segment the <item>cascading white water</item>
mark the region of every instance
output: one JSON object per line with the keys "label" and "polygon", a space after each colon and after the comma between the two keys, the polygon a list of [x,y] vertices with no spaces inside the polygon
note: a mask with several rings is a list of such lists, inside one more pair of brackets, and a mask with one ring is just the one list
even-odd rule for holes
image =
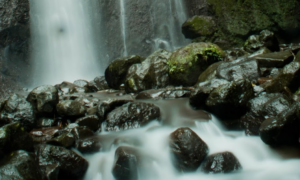
{"label": "cascading white water", "polygon": [[[139,171],[138,178],[140,180],[233,180],[299,180],[300,176],[299,165],[300,167],[300,159],[284,158],[279,153],[272,149],[267,145],[263,143],[259,137],[251,137],[245,136],[243,132],[233,131],[227,131],[214,116],[210,121],[204,121],[189,114],[198,113],[189,107],[187,100],[182,99],[180,100],[170,100],[162,102],[152,102],[159,106],[163,115],[162,120],[165,124],[166,118],[171,119],[166,125],[156,122],[151,123],[146,127],[139,129],[113,133],[101,133],[99,136],[106,140],[106,142],[114,142],[115,139],[120,138],[130,140],[138,141],[138,148],[149,157],[151,157],[150,166],[147,166],[147,171]],[[190,126],[208,145],[210,150],[210,154],[226,151],[232,152],[239,160],[243,168],[240,172],[229,174],[205,174],[198,171],[193,173],[179,174],[174,168],[171,161],[168,144],[168,137],[176,128]],[[112,173],[115,151],[118,147],[111,143],[111,146],[103,148],[99,153],[84,156],[90,161],[90,166],[84,180],[114,180]],[[190,123],[182,124],[184,119],[187,122],[195,122],[192,127]],[[187,117],[185,112],[179,111],[179,109],[183,109],[189,113]]]}
{"label": "cascading white water", "polygon": [[121,22],[123,41],[123,51],[122,55],[124,56],[128,56],[127,48],[126,39],[126,13],[124,0],[120,0],[120,4],[121,18]]}
{"label": "cascading white water", "polygon": [[35,84],[52,84],[59,83],[63,81],[71,81],[78,79],[85,79],[90,80],[101,74],[100,70],[100,66],[97,62],[98,60],[96,55],[91,26],[90,18],[88,16],[89,8],[89,3],[81,0],[30,0],[31,10],[31,24],[33,44],[34,74],[33,73]]}

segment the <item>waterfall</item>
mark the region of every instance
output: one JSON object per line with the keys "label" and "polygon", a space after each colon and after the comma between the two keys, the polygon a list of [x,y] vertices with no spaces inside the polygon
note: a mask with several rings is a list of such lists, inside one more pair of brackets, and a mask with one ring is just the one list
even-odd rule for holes
{"label": "waterfall", "polygon": [[120,4],[121,18],[121,26],[122,30],[123,42],[123,56],[128,56],[127,48],[126,39],[126,27],[125,22],[126,24],[126,14],[124,0],[120,0]]}
{"label": "waterfall", "polygon": [[35,84],[52,84],[59,83],[63,81],[71,81],[84,78],[90,80],[100,74],[100,67],[95,49],[90,18],[88,14],[90,6],[86,1],[78,0],[31,0],[31,23],[33,48],[33,52],[32,56],[34,60],[34,67],[33,73]]}

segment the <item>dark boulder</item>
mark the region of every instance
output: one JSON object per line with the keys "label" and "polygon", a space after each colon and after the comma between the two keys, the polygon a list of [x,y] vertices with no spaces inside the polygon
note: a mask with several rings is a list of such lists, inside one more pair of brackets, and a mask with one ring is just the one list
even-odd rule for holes
{"label": "dark boulder", "polygon": [[98,136],[92,136],[94,137],[89,137],[84,139],[80,139],[76,140],[76,144],[75,145],[76,149],[82,153],[96,153],[100,151],[102,147],[101,141],[102,140],[97,137]]}
{"label": "dark boulder", "polygon": [[99,118],[101,123],[104,121],[108,113],[112,111],[112,110],[129,102],[132,102],[132,100],[122,99],[107,99],[109,100],[100,101],[100,102],[97,107],[97,114]]}
{"label": "dark boulder", "polygon": [[38,113],[43,114],[50,114],[54,112],[55,110],[56,105],[58,102],[59,101],[58,92],[57,88],[53,86],[45,85],[46,86],[41,86],[34,89],[30,92],[27,98],[27,101],[31,102],[31,103]]}
{"label": "dark boulder", "polygon": [[259,67],[275,67],[280,68],[284,67],[284,66],[292,61],[293,61],[293,53],[292,55],[291,51],[280,51],[282,52],[277,52],[264,54],[260,55],[254,57],[257,61],[259,65]]}
{"label": "dark boulder", "polygon": [[53,179],[51,177],[57,175],[54,179],[81,179],[84,175],[88,168],[88,162],[82,157],[73,151],[61,147],[49,145],[43,145],[38,145],[36,151],[37,156],[40,168],[41,168],[42,172],[42,177],[39,179]]}
{"label": "dark boulder", "polygon": [[271,93],[281,92],[284,91],[285,87],[287,87],[293,92],[295,92],[299,87],[298,83],[300,80],[300,63],[296,61],[294,61],[284,67],[282,71],[283,72],[278,73],[280,74],[272,80],[261,85],[266,91],[266,92]]}
{"label": "dark boulder", "polygon": [[58,114],[64,116],[81,116],[85,114],[86,110],[86,108],[79,102],[78,101],[66,100],[67,101],[62,101],[58,103],[56,107],[57,111]]}
{"label": "dark boulder", "polygon": [[132,93],[139,92],[143,90],[150,89],[163,88],[169,85],[169,81],[168,68],[167,61],[170,57],[171,53],[165,50],[159,49],[161,50],[158,50],[153,53],[142,62],[139,64],[135,64],[130,67],[127,74],[125,82],[125,89],[127,93]]}
{"label": "dark boulder", "polygon": [[271,50],[272,51],[279,51],[279,43],[274,33],[268,30],[262,30],[259,35],[254,35],[250,36],[244,45],[244,49],[249,52],[251,52],[251,53],[256,51],[263,47],[265,47]]}
{"label": "dark boulder", "polygon": [[132,102],[123,105],[115,109],[108,113],[107,117],[104,122],[106,123],[105,131],[114,131],[131,129],[135,129],[145,125],[151,121],[156,120],[160,118],[160,109],[154,105],[149,103],[136,102]]}
{"label": "dark boulder", "polygon": [[177,98],[188,97],[190,96],[191,88],[190,88],[177,87],[173,88],[155,89],[143,91],[137,94],[136,99],[172,99]]}
{"label": "dark boulder", "polygon": [[38,128],[46,128],[50,127],[55,126],[55,122],[56,123],[54,119],[52,118],[45,117],[42,117],[38,118],[36,126]]}
{"label": "dark boulder", "polygon": [[145,59],[139,56],[134,55],[132,56],[131,56],[114,60],[107,68],[105,71],[105,78],[109,86],[110,87],[114,89],[119,89],[119,86],[123,83],[124,83],[126,79],[126,75],[129,69],[133,64],[137,64],[142,62]]}
{"label": "dark boulder", "polygon": [[292,103],[292,100],[286,96],[278,93],[273,93],[275,94],[263,94],[250,100],[247,104],[249,111],[240,119],[240,123],[243,129],[245,129],[245,133],[248,135],[259,135],[259,128],[262,122],[266,120],[267,118],[271,117],[275,117],[282,112],[288,110]]}
{"label": "dark boulder", "polygon": [[261,139],[267,144],[272,145],[299,145],[300,125],[300,114],[299,107],[300,109],[299,103],[294,103],[290,108],[280,113],[279,115],[272,117],[269,118],[262,123],[259,130]]}
{"label": "dark boulder", "polygon": [[194,132],[189,128],[179,128],[170,135],[170,140],[169,144],[172,156],[173,163],[177,170],[181,172],[186,172],[195,171],[200,165],[204,159],[208,154],[209,150],[207,144]]}
{"label": "dark boulder", "polygon": [[204,41],[208,38],[212,37],[216,31],[217,29],[217,27],[213,17],[209,16],[193,16],[193,17],[185,21],[182,26],[182,33],[184,34],[185,38],[193,39],[202,37],[202,41],[203,39]]}
{"label": "dark boulder", "polygon": [[28,131],[29,131],[34,127],[36,123],[34,110],[31,104],[23,97],[19,95],[15,94],[13,94],[5,101],[3,109],[1,112],[0,117],[0,124],[3,125],[10,123],[16,122],[20,122],[27,132]]}
{"label": "dark boulder", "polygon": [[257,61],[253,59],[249,59],[245,57],[243,57],[231,62],[226,62],[222,63],[218,66],[217,75],[215,75],[219,78],[222,78],[227,80],[230,81],[244,79],[248,79],[252,82],[256,82],[260,75],[259,67]]}
{"label": "dark boulder", "polygon": [[104,76],[99,76],[97,77],[93,80],[93,81],[98,91],[102,90],[109,89],[108,83],[107,82]]}
{"label": "dark boulder", "polygon": [[197,80],[201,73],[205,71],[210,65],[216,62],[220,61],[224,58],[225,54],[217,45],[210,43],[193,43],[178,49],[174,51],[168,60],[170,81],[172,85],[181,86],[179,85],[187,86],[191,86],[195,84]]}
{"label": "dark boulder", "polygon": [[222,79],[213,79],[210,81],[208,81],[200,83],[191,91],[191,93],[189,101],[190,105],[194,107],[195,108],[203,108],[205,105],[205,103],[210,93],[215,89],[222,85],[229,83],[229,81]]}
{"label": "dark boulder", "polygon": [[254,97],[254,91],[251,82],[248,80],[243,79],[243,80],[234,81],[230,83],[222,85],[213,90],[209,95],[207,99],[205,104],[208,110],[223,119],[233,119],[238,118],[245,114],[247,110],[247,109],[246,105],[248,101]]}
{"label": "dark boulder", "polygon": [[75,123],[76,123],[80,126],[83,126],[88,128],[92,130],[92,131],[96,131],[100,128],[101,124],[101,122],[99,118],[97,117],[99,116],[93,115],[90,115],[83,117],[76,120]]}
{"label": "dark boulder", "polygon": [[31,136],[35,144],[36,143],[45,143],[47,142],[53,138],[59,135],[62,131],[61,127],[48,127],[50,128],[36,129],[32,130],[30,133]]}
{"label": "dark boulder", "polygon": [[20,123],[11,123],[0,128],[0,152],[1,156],[2,156],[13,151],[20,150],[33,151],[33,141],[31,137],[29,135],[24,129],[21,125]]}
{"label": "dark boulder", "polygon": [[56,145],[58,146],[62,146],[66,148],[68,148],[74,145],[75,141],[75,138],[73,134],[69,132],[65,132],[59,135],[60,136],[55,137],[48,141],[48,144]]}
{"label": "dark boulder", "polygon": [[94,136],[95,135],[94,132],[89,129],[90,128],[77,126],[73,127],[69,127],[72,125],[70,125],[69,124],[68,129],[74,136],[76,140],[81,139],[83,139]]}
{"label": "dark boulder", "polygon": [[122,146],[118,148],[115,153],[115,161],[113,167],[112,173],[116,180],[137,180],[138,178],[138,171],[139,155],[138,151],[134,148],[132,147]]}
{"label": "dark boulder", "polygon": [[215,63],[211,65],[202,73],[201,74],[198,79],[197,83],[199,83],[212,80],[212,79],[216,79],[217,78],[216,74],[217,76],[217,72],[218,68],[222,62],[217,62],[219,63]]}
{"label": "dark boulder", "polygon": [[25,151],[21,150],[19,151],[15,151],[10,153],[9,155],[5,156],[4,160],[1,161],[0,166],[0,179],[5,180],[41,180],[41,173],[37,162],[33,153],[29,153]]}
{"label": "dark boulder", "polygon": [[211,174],[222,173],[229,173],[241,170],[242,168],[241,164],[240,163],[236,157],[230,152],[221,152],[223,153],[219,153],[213,154],[208,156],[202,164],[201,167],[201,171]]}

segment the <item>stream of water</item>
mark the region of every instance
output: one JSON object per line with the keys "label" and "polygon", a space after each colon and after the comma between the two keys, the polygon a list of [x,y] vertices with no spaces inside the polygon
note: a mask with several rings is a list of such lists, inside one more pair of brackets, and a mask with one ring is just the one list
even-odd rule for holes
{"label": "stream of water", "polygon": [[[138,148],[151,159],[151,165],[147,167],[147,171],[139,169],[139,175],[138,179],[143,180],[242,180],[299,180],[300,176],[299,168],[300,164],[299,156],[300,151],[296,149],[284,149],[283,153],[279,150],[272,149],[267,145],[263,143],[259,137],[249,137],[244,135],[244,132],[238,131],[227,131],[215,117],[210,118],[210,116],[200,110],[193,110],[188,103],[188,99],[178,99],[176,100],[169,100],[153,101],[153,103],[160,107],[162,115],[162,122],[154,122],[145,127],[140,129],[111,133],[101,133],[99,137],[105,139],[106,144],[102,148],[101,152],[94,154],[84,156],[90,161],[90,166],[84,180],[114,180],[112,173],[111,174],[114,161],[115,151],[119,145],[130,145]],[[205,174],[199,171],[193,173],[179,174],[174,168],[171,161],[168,144],[168,138],[171,133],[179,127],[189,127],[199,135],[209,146],[209,154],[227,151],[232,152],[239,160],[244,170],[240,172],[229,174]],[[117,144],[113,142],[121,138],[125,143]]]}

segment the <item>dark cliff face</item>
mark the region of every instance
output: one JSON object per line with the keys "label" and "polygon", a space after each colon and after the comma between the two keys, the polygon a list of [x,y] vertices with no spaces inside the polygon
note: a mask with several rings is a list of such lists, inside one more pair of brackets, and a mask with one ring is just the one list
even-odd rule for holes
{"label": "dark cliff face", "polygon": [[26,83],[28,79],[29,57],[29,39],[30,35],[29,24],[29,0],[0,0],[0,65],[0,90],[0,97],[4,96],[9,93],[9,90],[18,88],[21,83],[20,82]]}
{"label": "dark cliff face", "polygon": [[187,9],[186,7],[188,15],[190,17],[191,17],[195,15],[208,15],[208,7],[207,0],[186,0],[185,2]]}
{"label": "dark cliff face", "polygon": [[[145,56],[149,55],[158,48],[161,48],[171,50],[176,47],[185,45],[187,42],[181,33],[181,25],[186,19],[185,8],[180,9],[180,3],[185,1],[151,0],[123,0],[124,4],[123,4],[125,11],[122,11],[120,1],[116,1],[98,0],[98,8],[95,13],[101,18],[101,22],[96,24],[96,28],[99,34],[98,40],[99,48],[104,48],[106,56],[111,60],[115,59],[126,54],[129,55],[135,54]],[[125,27],[125,31],[123,31],[122,22],[122,13],[124,13]],[[124,46],[124,42],[125,40],[126,48]]]}

